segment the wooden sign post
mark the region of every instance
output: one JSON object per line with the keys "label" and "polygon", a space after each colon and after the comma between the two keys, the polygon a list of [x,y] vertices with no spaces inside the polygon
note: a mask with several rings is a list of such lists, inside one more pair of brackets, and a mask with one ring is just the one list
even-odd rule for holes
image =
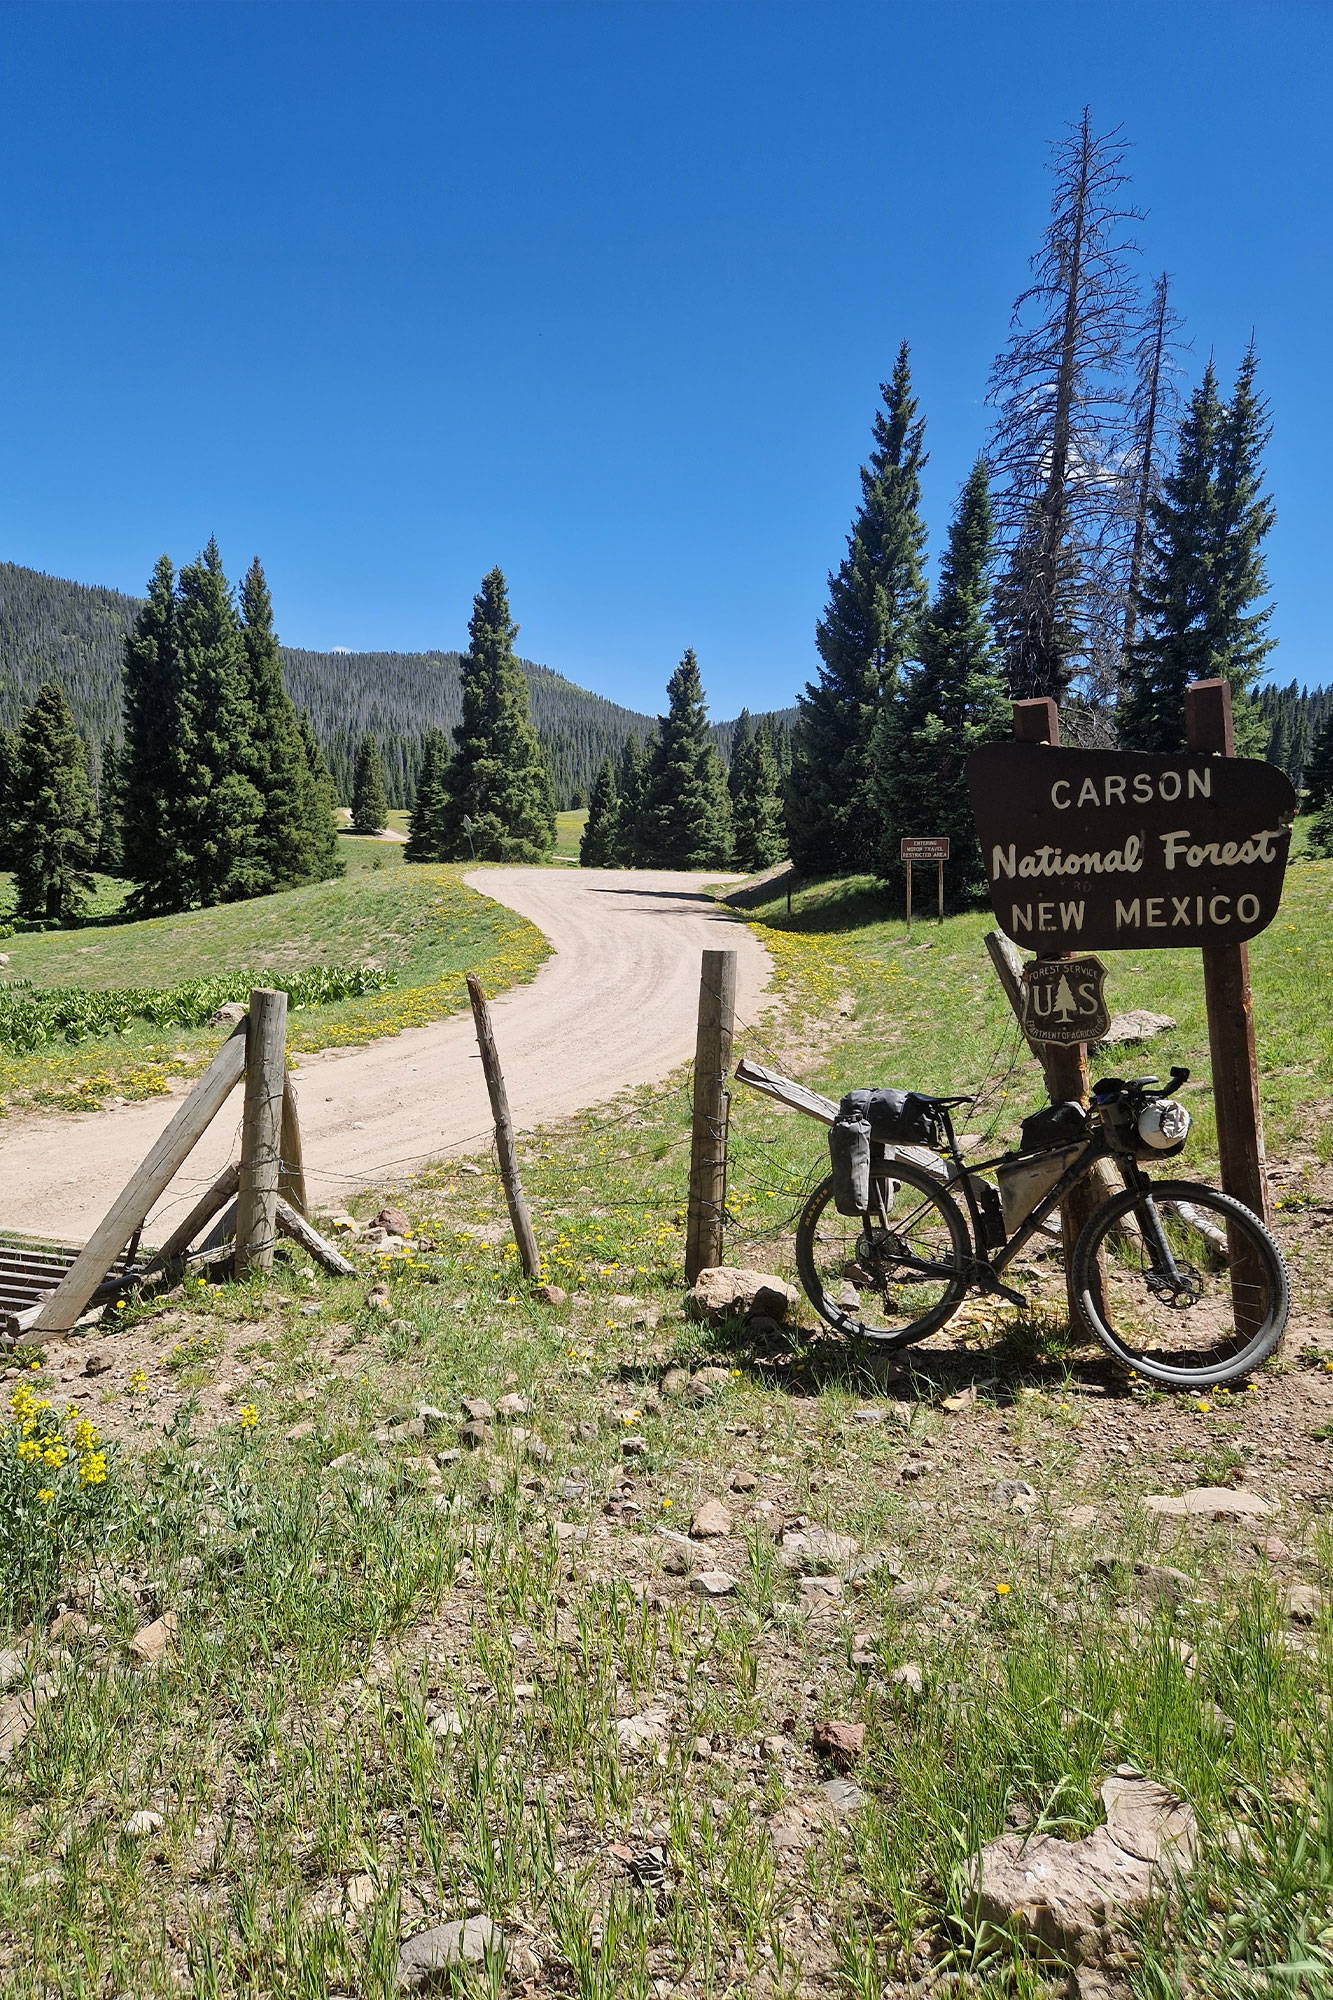
{"label": "wooden sign post", "polygon": [[906,924],[910,936],[912,926],[913,904],[913,863],[919,860],[934,860],[937,865],[937,922],[942,925],[944,918],[944,864],[950,857],[950,838],[945,837],[903,837],[900,842],[900,857],[905,864],[906,876]]}

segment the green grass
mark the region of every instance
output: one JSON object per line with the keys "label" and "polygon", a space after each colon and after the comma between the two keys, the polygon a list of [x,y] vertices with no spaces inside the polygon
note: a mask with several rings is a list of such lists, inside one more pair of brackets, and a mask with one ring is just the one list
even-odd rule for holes
{"label": "green grass", "polygon": [[[765,1338],[684,1318],[679,1279],[690,1103],[684,1077],[525,1140],[521,1164],[549,1274],[570,1296],[548,1305],[519,1279],[498,1181],[448,1164],[354,1203],[368,1217],[387,1196],[408,1206],[418,1235],[405,1258],[356,1247],[357,1280],[327,1280],[294,1255],[266,1283],[210,1289],[122,1313],[98,1374],[59,1347],[26,1380],[59,1411],[72,1399],[112,1436],[99,1510],[47,1519],[28,1497],[12,1516],[33,1543],[0,1588],[0,1648],[34,1624],[23,1672],[55,1677],[0,1792],[0,1981],[15,2000],[125,1992],[167,2000],[187,1974],[197,1996],[391,2000],[399,1938],[482,1909],[543,1963],[534,1989],[572,2000],[825,1996],[830,2000],[1057,2000],[1065,1981],[1011,1939],[979,1934],[962,1887],[967,1856],[1010,1827],[1077,1835],[1097,1822],[1102,1778],[1129,1762],[1191,1801],[1203,1828],[1201,1866],[1134,1927],[1122,1987],[1133,2000],[1232,2000],[1333,1991],[1333,1784],[1327,1730],[1333,1624],[1294,1630],[1279,1601],[1286,1576],[1333,1588],[1320,1470],[1295,1454],[1329,1377],[1295,1358],[1207,1407],[1113,1386],[1069,1348],[989,1339],[956,1365],[976,1400],[952,1415],[926,1369],[885,1396],[851,1352],[804,1325]],[[767,928],[790,1013],[738,1039],[741,1050],[827,1082],[966,1082],[1003,1024],[975,918],[956,919],[915,956],[865,884],[800,893],[789,926]],[[728,1259],[789,1273],[793,1194],[824,1162],[817,1128],[736,1090]],[[1140,1502],[1235,1469],[1282,1501],[1288,1559],[1257,1557],[1248,1534],[1201,1524],[1176,1534]],[[769,1838],[775,1815],[822,1802],[809,1730],[821,1716],[866,1724],[859,1811],[784,1855]],[[773,1537],[802,1515],[885,1557],[826,1610],[807,1616]],[[1294,874],[1284,917],[1299,926],[1255,972],[1261,1049],[1271,1051],[1305,951],[1321,949],[1327,878]],[[684,1527],[702,1495],[726,1498],[735,1528],[687,1568],[720,1563],[739,1586],[713,1609],[692,1595],[658,1526]],[[461,1401],[515,1389],[533,1410],[478,1451],[460,1448]],[[158,1674],[126,1670],[132,1628],[169,1609],[179,1638]],[[656,1705],[668,1716],[660,1757],[619,1755],[612,1723]],[[668,1392],[667,1369],[705,1361],[725,1371],[710,1400],[685,1404]],[[46,1638],[44,1618],[62,1599],[86,1606],[94,1631]],[[992,1482],[1018,1475],[1038,1490],[1028,1516],[990,1499]],[[1154,1602],[1144,1564],[1185,1572],[1180,1603]],[[661,1849],[664,1888],[642,1888],[626,1858]],[[140,1841],[121,1831],[145,1807],[164,1823]],[[365,1304],[367,1281],[384,1278],[390,1312]],[[917,1697],[891,1678],[908,1661],[921,1669]],[[1037,1093],[1013,1078],[1013,1114]]]}
{"label": "green grass", "polygon": [[577,860],[580,842],[587,817],[586,808],[556,813],[556,843],[553,851],[556,859]]}
{"label": "green grass", "polygon": [[[374,961],[393,977],[385,991],[294,1013],[288,1043],[295,1052],[365,1041],[441,1017],[465,1003],[462,973],[472,968],[497,989],[531,975],[546,953],[545,941],[531,924],[464,886],[457,867],[401,867],[400,850],[383,843],[381,851],[395,858],[381,870],[355,868],[346,878],[248,902],[132,923],[111,922],[75,930],[18,935],[7,941],[9,979],[25,979],[42,988],[170,987],[190,979],[254,970],[290,974],[321,966],[342,967]],[[111,1093],[137,1097],[164,1090],[167,1077],[189,1073],[207,1059],[217,1041],[217,1030],[163,1031],[142,1023],[113,1038],[0,1059],[0,1099],[87,1108]]]}

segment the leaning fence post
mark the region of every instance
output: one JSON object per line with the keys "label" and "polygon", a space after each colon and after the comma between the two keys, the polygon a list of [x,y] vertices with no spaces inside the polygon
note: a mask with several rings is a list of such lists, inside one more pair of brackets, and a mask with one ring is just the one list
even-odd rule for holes
{"label": "leaning fence post", "polygon": [[285,1076],[285,1031],[288,997],[282,990],[254,989],[250,995],[248,1048],[242,1128],[241,1165],[236,1221],[235,1267],[238,1277],[272,1269],[277,1229],[277,1207],[281,1166],[281,1131]]}
{"label": "leaning fence post", "polygon": [[722,1262],[726,1169],[726,1087],[734,1028],[737,953],[733,950],[704,950],[702,960],[694,1077],[690,1176],[685,1249],[686,1282],[693,1284],[700,1272]]}
{"label": "leaning fence post", "polygon": [[495,1137],[499,1164],[521,1266],[526,1277],[535,1279],[540,1273],[540,1257],[519,1174],[513,1126],[503,1074],[491,1024],[487,1000],[477,978],[469,972],[466,982],[471,1002],[481,1059],[495,1123]]}

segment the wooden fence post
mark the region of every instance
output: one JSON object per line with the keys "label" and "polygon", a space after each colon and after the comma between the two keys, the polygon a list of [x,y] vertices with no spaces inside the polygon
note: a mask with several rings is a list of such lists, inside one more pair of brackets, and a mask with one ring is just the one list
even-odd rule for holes
{"label": "wooden fence post", "polygon": [[249,1031],[241,1149],[241,1165],[237,1206],[235,1268],[238,1277],[271,1270],[276,1240],[281,1151],[280,1143],[285,1074],[285,1028],[288,996],[281,990],[255,989],[250,993]]}
{"label": "wooden fence post", "polygon": [[486,997],[476,977],[469,972],[466,982],[471,1002],[481,1059],[495,1124],[495,1137],[499,1164],[521,1266],[526,1277],[532,1280],[540,1274],[540,1257],[520,1179],[513,1128],[505,1084],[493,1032]]}
{"label": "wooden fence post", "polygon": [[726,1087],[734,1028],[737,953],[733,950],[704,950],[702,960],[694,1077],[690,1176],[685,1249],[686,1283],[693,1284],[700,1272],[722,1261],[726,1168]]}
{"label": "wooden fence post", "polygon": [[[1051,1045],[1045,1047],[1041,1058],[1052,1102],[1088,1099],[1090,1083],[1086,1044]],[[1070,1192],[1061,1208],[1067,1294],[1071,1321],[1078,1322],[1076,1294],[1072,1274],[1072,1256],[1074,1241],[1103,1193],[1092,1177],[1086,1175]],[[1015,701],[1012,706],[1014,736],[1018,741],[1059,746],[1060,738],[1058,710],[1054,700],[1045,698]],[[1072,953],[1050,955],[1068,958]]]}
{"label": "wooden fence post", "polygon": [[[1253,1011],[1247,944],[1220,943],[1201,947],[1222,1187],[1271,1226],[1272,1218],[1258,1082]],[[1224,678],[1189,683],[1184,695],[1187,747],[1228,757],[1235,755],[1231,687]]]}
{"label": "wooden fence post", "polygon": [[303,1159],[303,1149],[297,1101],[290,1072],[284,1075],[280,1141],[279,1193],[301,1215],[308,1215],[308,1201]]}

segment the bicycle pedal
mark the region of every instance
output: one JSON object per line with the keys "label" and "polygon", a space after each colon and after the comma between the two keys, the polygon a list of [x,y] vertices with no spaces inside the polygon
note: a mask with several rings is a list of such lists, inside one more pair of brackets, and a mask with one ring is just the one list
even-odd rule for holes
{"label": "bicycle pedal", "polygon": [[1028,1304],[1026,1296],[993,1278],[984,1288],[991,1294],[999,1297],[1011,1304],[1025,1309]]}

